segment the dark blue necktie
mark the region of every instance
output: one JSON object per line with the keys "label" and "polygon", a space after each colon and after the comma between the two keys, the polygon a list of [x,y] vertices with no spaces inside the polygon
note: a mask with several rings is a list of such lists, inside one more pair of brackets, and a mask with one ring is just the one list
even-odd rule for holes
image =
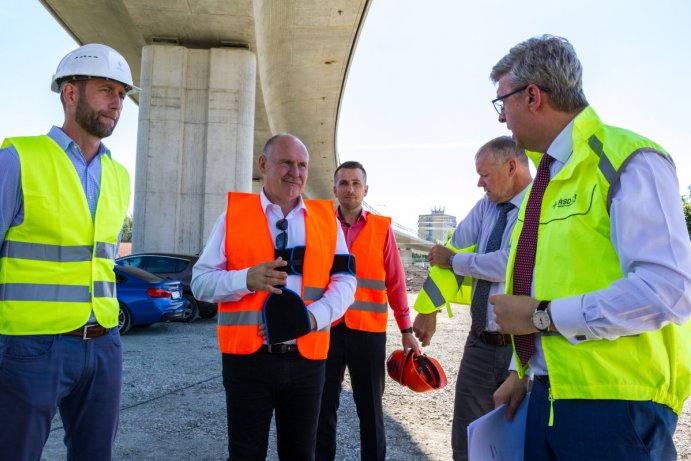
{"label": "dark blue necktie", "polygon": [[[479,336],[485,329],[487,321],[487,311],[488,299],[491,282],[482,279],[478,279],[474,291],[471,304],[471,319],[472,317],[471,331]],[[485,248],[484,253],[488,253],[496,251],[500,248],[503,234],[507,224],[507,214],[514,206],[509,202],[498,205],[499,215],[488,240]]]}

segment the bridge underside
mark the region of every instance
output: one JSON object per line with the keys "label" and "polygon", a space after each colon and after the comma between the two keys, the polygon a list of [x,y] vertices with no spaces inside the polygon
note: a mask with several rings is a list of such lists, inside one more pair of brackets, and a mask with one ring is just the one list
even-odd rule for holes
{"label": "bridge underside", "polygon": [[257,191],[261,180],[257,159],[267,138],[279,132],[292,132],[304,141],[310,152],[310,176],[305,194],[310,198],[332,198],[332,173],[337,165],[336,136],[339,109],[348,69],[370,0],[196,0],[192,2],[184,0],[40,0],[44,6],[79,43],[106,43],[121,52],[131,65],[135,84],[142,87],[138,140],[134,230],[134,251],[200,252],[216,217],[224,207],[223,193],[228,190]]}

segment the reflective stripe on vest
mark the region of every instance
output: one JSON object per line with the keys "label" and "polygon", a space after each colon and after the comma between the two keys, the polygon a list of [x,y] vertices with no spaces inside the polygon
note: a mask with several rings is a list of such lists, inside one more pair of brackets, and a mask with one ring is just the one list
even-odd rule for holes
{"label": "reflective stripe on vest", "polygon": [[[92,258],[92,247],[83,245],[77,246],[64,246],[45,244],[30,242],[7,241],[0,250],[0,257],[14,258],[40,261],[63,262],[73,262],[90,261]],[[115,259],[116,253],[116,245],[103,242],[96,242],[95,258]]]}
{"label": "reflective stripe on vest", "polygon": [[[274,259],[274,247],[261,204],[259,195],[231,192],[228,196],[225,248],[228,257],[227,270],[239,270]],[[329,282],[329,275],[336,247],[337,228],[332,201],[304,200],[308,211],[304,218],[306,238],[306,247],[302,278],[302,297],[307,305],[321,298]],[[218,317],[218,339],[221,352],[235,354],[250,354],[256,352],[264,341],[258,334],[258,327],[262,321],[262,308],[269,292],[255,292],[247,295],[238,301],[220,303]],[[317,331],[309,333],[297,339],[298,349],[301,355],[309,359],[325,359],[328,353],[329,339],[329,325]]]}
{"label": "reflective stripe on vest", "polygon": [[[234,311],[230,312],[218,312],[218,324],[224,326],[251,325],[260,325],[263,321],[261,311]],[[318,300],[322,296],[325,291],[324,289],[311,287],[304,287],[303,291],[305,294],[304,300],[312,302]]]}
{"label": "reflective stripe on vest", "polygon": [[118,237],[129,205],[129,178],[126,170],[106,154],[99,157],[101,164],[100,190],[95,215],[91,216],[81,183],[67,154],[48,136],[8,138],[2,146],[14,145],[20,164],[24,215],[22,223],[7,230],[0,252],[0,334],[16,335],[33,334],[54,334],[72,330],[84,324],[92,311],[99,323],[108,328],[116,326],[119,308],[115,293],[115,275],[112,269]]}
{"label": "reflective stripe on vest", "polygon": [[[667,155],[661,147],[649,140],[628,131],[604,125],[591,108],[587,107],[574,120],[572,157],[551,180],[543,198],[535,265],[534,294],[537,299],[560,299],[604,289],[623,277],[619,259],[612,243],[609,214],[610,192],[617,181],[623,167],[635,155]],[[691,388],[691,321],[682,326],[670,324],[656,331],[610,340],[588,341],[573,345],[560,335],[540,335],[554,399],[600,399],[654,401],[668,406],[679,414]],[[516,244],[512,245],[507,268],[507,291],[511,293]],[[512,237],[514,243],[521,232],[525,211],[522,205]],[[593,255],[597,255],[597,262],[593,263]]]}
{"label": "reflective stripe on vest", "polygon": [[366,223],[353,242],[350,251],[356,261],[356,273],[357,285],[354,302],[345,312],[344,319],[348,328],[361,331],[374,332],[386,332],[388,316],[388,307],[386,295],[386,271],[384,261],[384,249],[391,224],[391,218],[370,213],[366,217]]}
{"label": "reflective stripe on vest", "polygon": [[[463,276],[456,274],[450,269],[446,269],[436,266],[432,266],[424,283],[422,288],[417,297],[414,306],[414,310],[420,313],[425,314],[435,313],[445,305],[447,309],[447,313],[449,317],[453,316],[450,303],[469,305],[471,301],[472,282],[472,278],[468,276]],[[446,247],[450,249],[455,253],[464,252],[474,252],[476,248],[476,244],[466,248],[456,248],[450,238],[447,242]]]}

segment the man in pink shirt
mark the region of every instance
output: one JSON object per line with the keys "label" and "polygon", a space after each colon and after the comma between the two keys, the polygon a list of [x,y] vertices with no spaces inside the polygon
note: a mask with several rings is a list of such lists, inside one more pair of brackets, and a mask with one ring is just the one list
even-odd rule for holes
{"label": "man in pink shirt", "polygon": [[382,403],[385,381],[386,328],[388,319],[387,299],[402,335],[402,347],[422,353],[413,333],[409,312],[404,271],[389,218],[369,213],[361,206],[368,191],[365,168],[358,162],[349,161],[339,165],[334,174],[334,193],[339,202],[337,217],[344,232],[349,250],[356,260],[357,289],[354,302],[343,317],[332,324],[329,351],[326,366],[326,379],[322,397],[317,436],[316,461],[334,460],[336,451],[336,428],[340,394],[346,366],[349,372],[356,406],[360,422],[361,460],[385,460],[386,445]]}

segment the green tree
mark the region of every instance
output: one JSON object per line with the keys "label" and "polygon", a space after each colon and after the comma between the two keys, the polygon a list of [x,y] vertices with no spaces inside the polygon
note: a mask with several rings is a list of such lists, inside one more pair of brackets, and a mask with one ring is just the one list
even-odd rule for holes
{"label": "green tree", "polygon": [[686,196],[682,196],[682,200],[684,213],[688,232],[691,239],[691,186],[688,186],[689,194]]}
{"label": "green tree", "polygon": [[123,225],[121,241],[124,242],[131,242],[132,240],[132,216],[128,214],[125,218],[124,224]]}

